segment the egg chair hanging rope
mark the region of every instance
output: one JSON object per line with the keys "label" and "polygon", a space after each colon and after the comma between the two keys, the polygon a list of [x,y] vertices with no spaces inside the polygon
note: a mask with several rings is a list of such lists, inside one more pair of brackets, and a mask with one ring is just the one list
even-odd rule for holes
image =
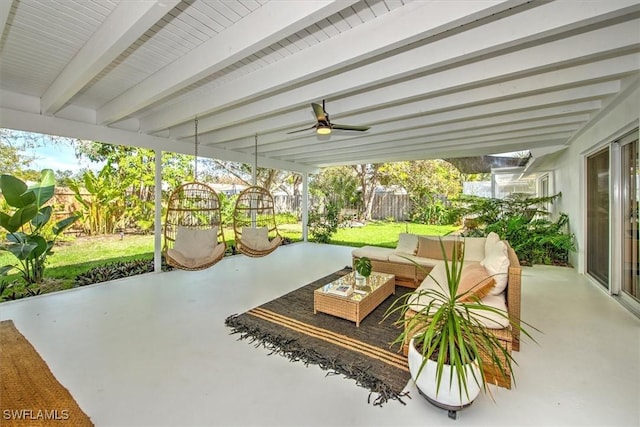
{"label": "egg chair hanging rope", "polygon": [[197,182],[198,178],[198,119],[196,115],[194,125],[195,131],[194,152],[194,181]]}
{"label": "egg chair hanging rope", "polygon": [[173,191],[169,199],[164,227],[164,246],[163,251],[167,264],[185,270],[198,270],[210,267],[223,258],[226,248],[221,217],[221,205],[219,197],[215,190],[206,184],[197,182],[198,142],[198,121],[196,117],[195,122],[195,149],[194,182],[182,184]]}
{"label": "egg chair hanging rope", "polygon": [[261,257],[269,254],[282,244],[282,239],[279,233],[275,219],[275,203],[270,191],[256,185],[256,178],[258,169],[257,158],[257,150],[258,136],[256,132],[255,137],[253,186],[247,188],[239,194],[235,204],[233,217],[234,233],[237,251],[251,257]]}

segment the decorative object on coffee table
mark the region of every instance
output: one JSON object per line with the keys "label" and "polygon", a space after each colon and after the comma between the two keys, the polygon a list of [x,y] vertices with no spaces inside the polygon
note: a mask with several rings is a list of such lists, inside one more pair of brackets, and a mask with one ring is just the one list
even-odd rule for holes
{"label": "decorative object on coffee table", "polygon": [[370,276],[372,272],[372,265],[371,260],[367,257],[363,257],[355,260],[354,263],[355,271],[356,269],[355,282],[356,286],[364,286],[366,282],[366,278]]}

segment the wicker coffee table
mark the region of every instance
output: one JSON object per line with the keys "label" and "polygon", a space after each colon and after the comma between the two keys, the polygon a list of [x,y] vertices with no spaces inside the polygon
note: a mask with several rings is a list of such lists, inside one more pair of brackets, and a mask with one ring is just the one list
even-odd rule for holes
{"label": "wicker coffee table", "polygon": [[[343,277],[320,288],[314,291],[314,314],[320,312],[328,314],[355,322],[358,328],[361,321],[377,307],[387,298],[391,295],[395,293],[395,276],[391,274],[372,272],[370,276],[366,279],[366,286],[355,286],[355,273],[351,272]],[[348,296],[337,295],[329,292],[329,290],[343,284],[348,284],[352,286],[355,292]]]}

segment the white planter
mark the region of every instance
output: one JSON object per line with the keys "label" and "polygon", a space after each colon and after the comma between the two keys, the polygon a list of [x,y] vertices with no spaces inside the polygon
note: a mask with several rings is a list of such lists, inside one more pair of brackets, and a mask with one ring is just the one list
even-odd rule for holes
{"label": "white planter", "polygon": [[420,368],[423,359],[421,354],[416,350],[412,339],[409,347],[408,362],[411,375],[420,391],[429,399],[447,409],[460,408],[467,406],[473,402],[480,392],[481,388],[474,378],[472,371],[474,369],[477,380],[481,382],[481,372],[476,364],[466,365],[468,398],[463,389],[461,395],[456,373],[454,371],[452,383],[450,379],[451,368],[448,364],[444,366],[440,388],[436,395],[436,362],[428,359],[426,365],[422,370],[417,378],[416,377]]}
{"label": "white planter", "polygon": [[366,277],[356,272],[355,275],[355,283],[357,287],[361,287],[366,285]]}

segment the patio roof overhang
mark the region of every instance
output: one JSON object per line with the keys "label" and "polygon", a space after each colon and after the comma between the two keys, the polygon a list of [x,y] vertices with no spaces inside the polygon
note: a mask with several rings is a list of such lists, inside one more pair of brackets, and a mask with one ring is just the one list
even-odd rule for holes
{"label": "patio roof overhang", "polygon": [[[194,153],[194,117],[199,119],[200,156],[253,163],[256,133],[259,166],[311,173],[324,166],[359,163],[478,156],[530,149],[534,157],[560,150],[595,123],[625,91],[638,85],[640,62],[640,5],[637,0],[550,2],[508,1],[440,2],[430,1],[348,0],[315,2],[166,0],[159,2],[92,2],[17,0],[0,2],[0,123],[2,127],[186,153]],[[287,132],[316,124],[309,103],[325,100],[333,123],[372,126],[367,132],[334,131],[330,136],[319,136],[312,130],[291,135]]]}

